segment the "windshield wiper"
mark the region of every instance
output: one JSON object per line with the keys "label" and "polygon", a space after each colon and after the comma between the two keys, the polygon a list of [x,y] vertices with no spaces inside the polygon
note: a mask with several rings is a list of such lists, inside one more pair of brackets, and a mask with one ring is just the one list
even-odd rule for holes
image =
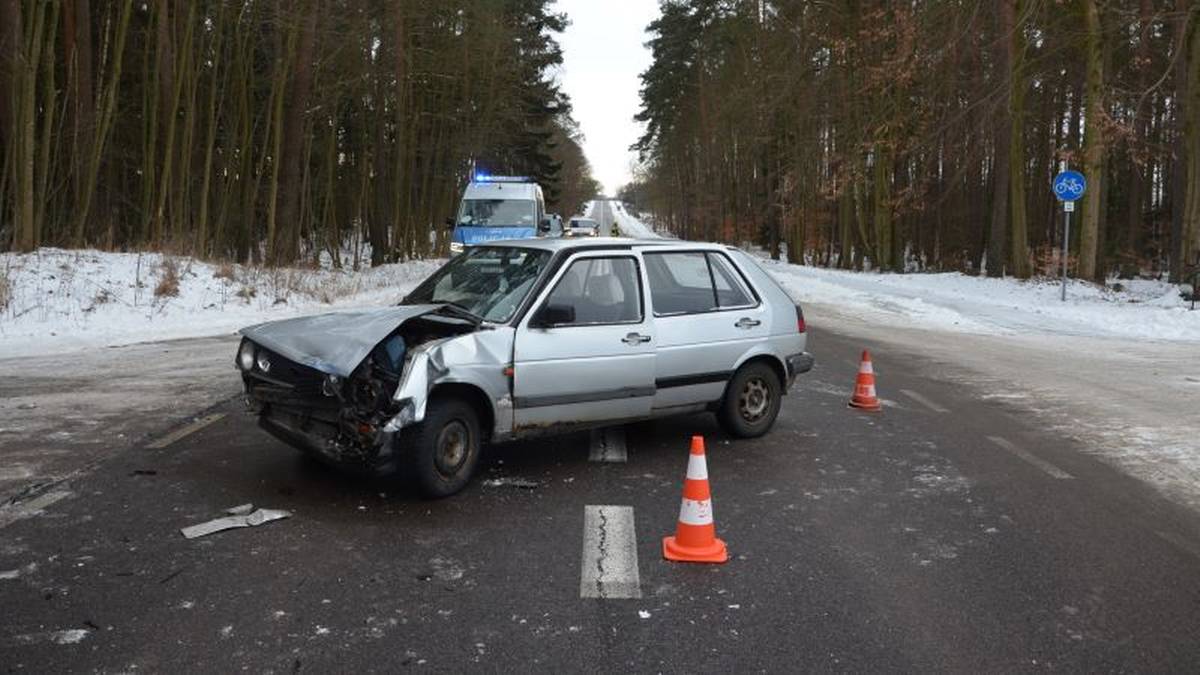
{"label": "windshield wiper", "polygon": [[453,301],[441,301],[442,309],[450,310],[451,312],[469,320],[477,326],[483,323],[484,317],[480,316],[461,304]]}

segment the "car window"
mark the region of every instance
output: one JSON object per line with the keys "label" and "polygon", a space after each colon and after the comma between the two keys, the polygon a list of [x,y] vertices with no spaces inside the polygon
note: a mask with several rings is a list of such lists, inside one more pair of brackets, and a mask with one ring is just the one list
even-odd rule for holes
{"label": "car window", "polygon": [[604,324],[634,322],[639,322],[642,318],[641,292],[636,261],[629,257],[607,257],[603,258],[585,258],[574,261],[560,279],[548,298],[547,304],[571,306],[575,313],[575,320],[570,325]]}
{"label": "car window", "polygon": [[654,313],[659,316],[706,312],[717,308],[717,301],[704,252],[681,252],[677,253],[646,253],[642,256],[646,264]]}
{"label": "car window", "polygon": [[717,296],[718,308],[744,307],[755,304],[754,300],[737,271],[732,268],[730,261],[720,254],[707,253],[711,268]]}
{"label": "car window", "polygon": [[745,307],[755,304],[754,298],[742,279],[725,256],[715,253],[693,252],[672,253],[644,253],[654,312],[659,316],[701,313],[723,308]]}

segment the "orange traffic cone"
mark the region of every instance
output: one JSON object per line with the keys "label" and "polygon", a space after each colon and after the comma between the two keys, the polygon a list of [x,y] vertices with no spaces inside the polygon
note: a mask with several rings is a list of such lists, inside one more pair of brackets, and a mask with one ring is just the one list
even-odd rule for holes
{"label": "orange traffic cone", "polygon": [[703,436],[693,436],[679,517],[675,536],[665,537],[663,541],[663,555],[668,560],[688,562],[723,563],[729,559],[725,543],[716,537],[707,472]]}
{"label": "orange traffic cone", "polygon": [[873,367],[869,352],[867,350],[863,350],[854,393],[850,401],[849,406],[868,411],[876,412],[881,410],[881,404],[876,394]]}

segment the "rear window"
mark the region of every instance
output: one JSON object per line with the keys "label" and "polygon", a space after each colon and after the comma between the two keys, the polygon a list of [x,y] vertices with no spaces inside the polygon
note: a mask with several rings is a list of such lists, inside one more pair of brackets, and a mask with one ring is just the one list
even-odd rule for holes
{"label": "rear window", "polygon": [[656,316],[667,316],[700,313],[755,305],[755,300],[740,275],[725,256],[714,252],[687,252],[653,253],[643,253],[651,291],[653,308]]}

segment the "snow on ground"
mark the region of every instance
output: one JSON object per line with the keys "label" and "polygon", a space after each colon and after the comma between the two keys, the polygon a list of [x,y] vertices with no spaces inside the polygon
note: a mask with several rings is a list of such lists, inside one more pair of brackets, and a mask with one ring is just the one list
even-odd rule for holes
{"label": "snow on ground", "polygon": [[660,234],[655,232],[654,228],[643,219],[628,212],[620,201],[610,199],[609,205],[622,236],[641,239],[647,239],[660,238]]}
{"label": "snow on ground", "polygon": [[1123,288],[1119,291],[1076,280],[1069,282],[1066,303],[1061,300],[1061,282],[1047,279],[1025,281],[968,276],[960,273],[887,274],[840,271],[763,260],[764,265],[801,303],[814,302],[838,307],[842,312],[860,314],[883,322],[959,332],[997,334],[1051,334],[1196,342],[1200,340],[1200,310],[1189,311],[1177,285],[1147,280],[1119,281]]}
{"label": "snow on ground", "polygon": [[216,265],[189,258],[172,258],[178,271],[178,295],[155,295],[156,288],[167,273],[162,255],[153,253],[114,253],[91,250],[72,251],[47,248],[28,254],[0,253],[0,274],[7,278],[11,296],[6,307],[0,307],[0,357],[51,353],[165,339],[226,334],[253,323],[298,315],[395,303],[444,261],[434,260],[385,265],[360,271],[324,269],[268,269],[229,265]]}

